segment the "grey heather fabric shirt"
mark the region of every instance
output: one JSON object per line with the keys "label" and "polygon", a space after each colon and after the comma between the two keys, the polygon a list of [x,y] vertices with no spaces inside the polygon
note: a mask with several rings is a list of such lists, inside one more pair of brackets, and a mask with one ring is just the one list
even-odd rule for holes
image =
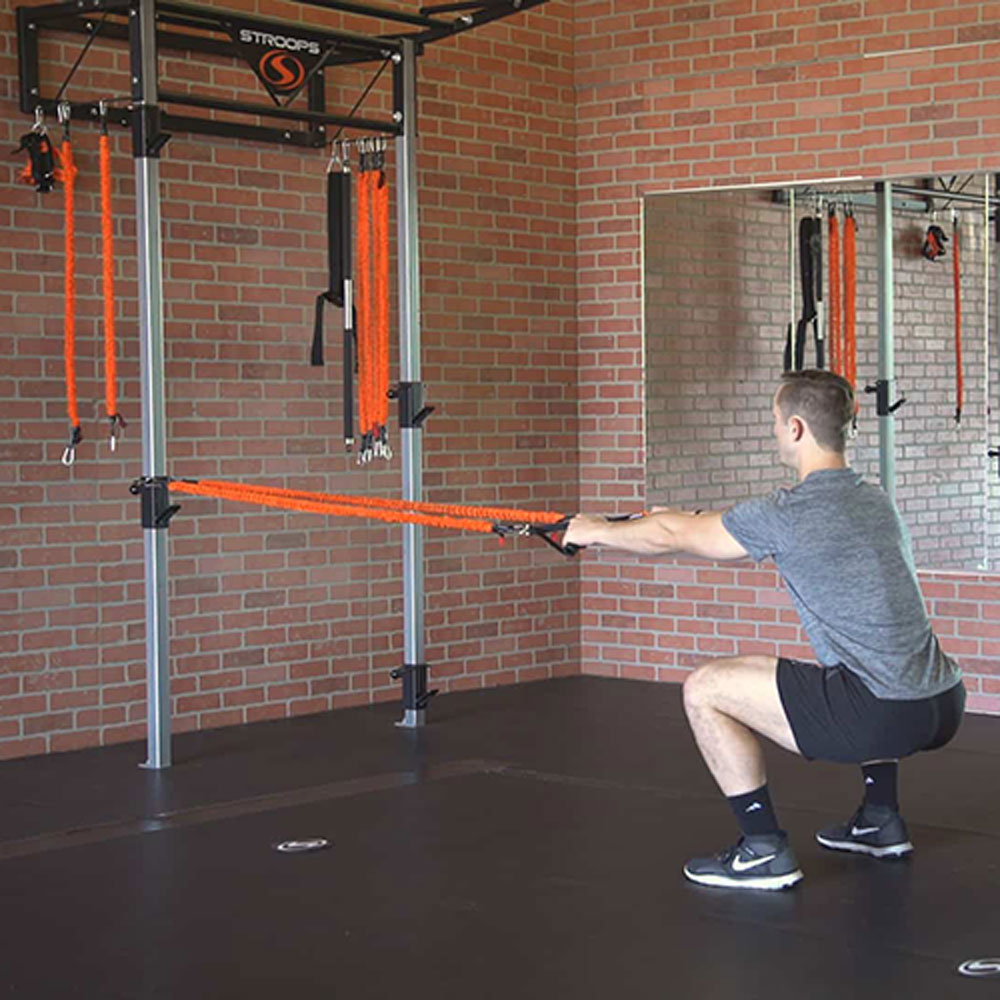
{"label": "grey heather fabric shirt", "polygon": [[831,666],[841,664],[856,673],[876,697],[887,699],[916,699],[934,696],[956,684],[962,675],[955,661],[943,652],[931,628],[917,580],[908,532],[887,494],[849,468],[816,471],[791,489],[779,488],[766,497],[740,503],[723,513],[723,525],[756,562],[772,556],[791,596],[820,663]]}

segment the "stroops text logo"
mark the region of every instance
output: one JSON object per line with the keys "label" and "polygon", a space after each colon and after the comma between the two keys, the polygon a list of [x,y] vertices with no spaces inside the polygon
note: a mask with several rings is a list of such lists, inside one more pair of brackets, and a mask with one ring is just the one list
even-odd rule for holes
{"label": "stroops text logo", "polygon": [[1000,976],[1000,958],[984,958],[980,959],[967,960],[959,965],[958,970],[962,975],[975,977],[996,976]]}
{"label": "stroops text logo", "polygon": [[239,34],[239,38],[242,43],[263,46],[268,46],[274,49],[280,49],[292,52],[302,51],[314,56],[320,55],[320,44],[314,40],[271,34],[250,29],[242,28]]}

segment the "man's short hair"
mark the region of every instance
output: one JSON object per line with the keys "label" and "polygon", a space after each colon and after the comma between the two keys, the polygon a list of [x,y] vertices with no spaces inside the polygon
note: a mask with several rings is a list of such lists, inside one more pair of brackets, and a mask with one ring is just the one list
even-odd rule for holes
{"label": "man's short hair", "polygon": [[820,447],[838,453],[844,453],[855,414],[855,399],[852,387],[846,379],[829,371],[813,369],[786,372],[782,375],[777,397],[779,410],[785,420],[795,415],[803,419]]}

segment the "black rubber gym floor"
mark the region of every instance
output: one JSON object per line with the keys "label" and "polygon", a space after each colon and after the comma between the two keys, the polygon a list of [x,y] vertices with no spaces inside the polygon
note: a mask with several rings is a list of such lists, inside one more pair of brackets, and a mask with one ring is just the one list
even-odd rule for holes
{"label": "black rubber gym floor", "polygon": [[[735,827],[688,734],[677,687],[586,678],[448,696],[431,704],[429,727],[419,732],[397,730],[393,704],[175,738],[173,769],[156,775],[138,768],[144,749],[136,744],[0,764],[2,913],[0,996],[212,1000],[423,997],[450,998],[768,998],[939,998],[1000,996],[1000,975],[971,979],[957,970],[964,961],[1000,957],[1000,719],[969,716],[951,746],[903,763],[900,794],[916,850],[910,860],[886,862],[825,851],[811,839],[815,827],[850,816],[862,793],[857,769],[804,762],[775,748],[769,753],[771,790],[807,878],[787,893],[747,893],[687,884],[679,870],[688,856],[720,849],[735,839]],[[279,854],[274,843],[322,837],[333,846],[312,853]]]}

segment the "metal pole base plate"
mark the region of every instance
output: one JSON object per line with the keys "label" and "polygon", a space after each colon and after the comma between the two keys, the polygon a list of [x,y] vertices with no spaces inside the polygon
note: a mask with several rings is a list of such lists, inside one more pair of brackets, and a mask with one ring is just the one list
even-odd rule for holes
{"label": "metal pole base plate", "polygon": [[403,728],[418,728],[424,726],[426,713],[425,709],[406,709],[402,719],[395,723],[396,727]]}

